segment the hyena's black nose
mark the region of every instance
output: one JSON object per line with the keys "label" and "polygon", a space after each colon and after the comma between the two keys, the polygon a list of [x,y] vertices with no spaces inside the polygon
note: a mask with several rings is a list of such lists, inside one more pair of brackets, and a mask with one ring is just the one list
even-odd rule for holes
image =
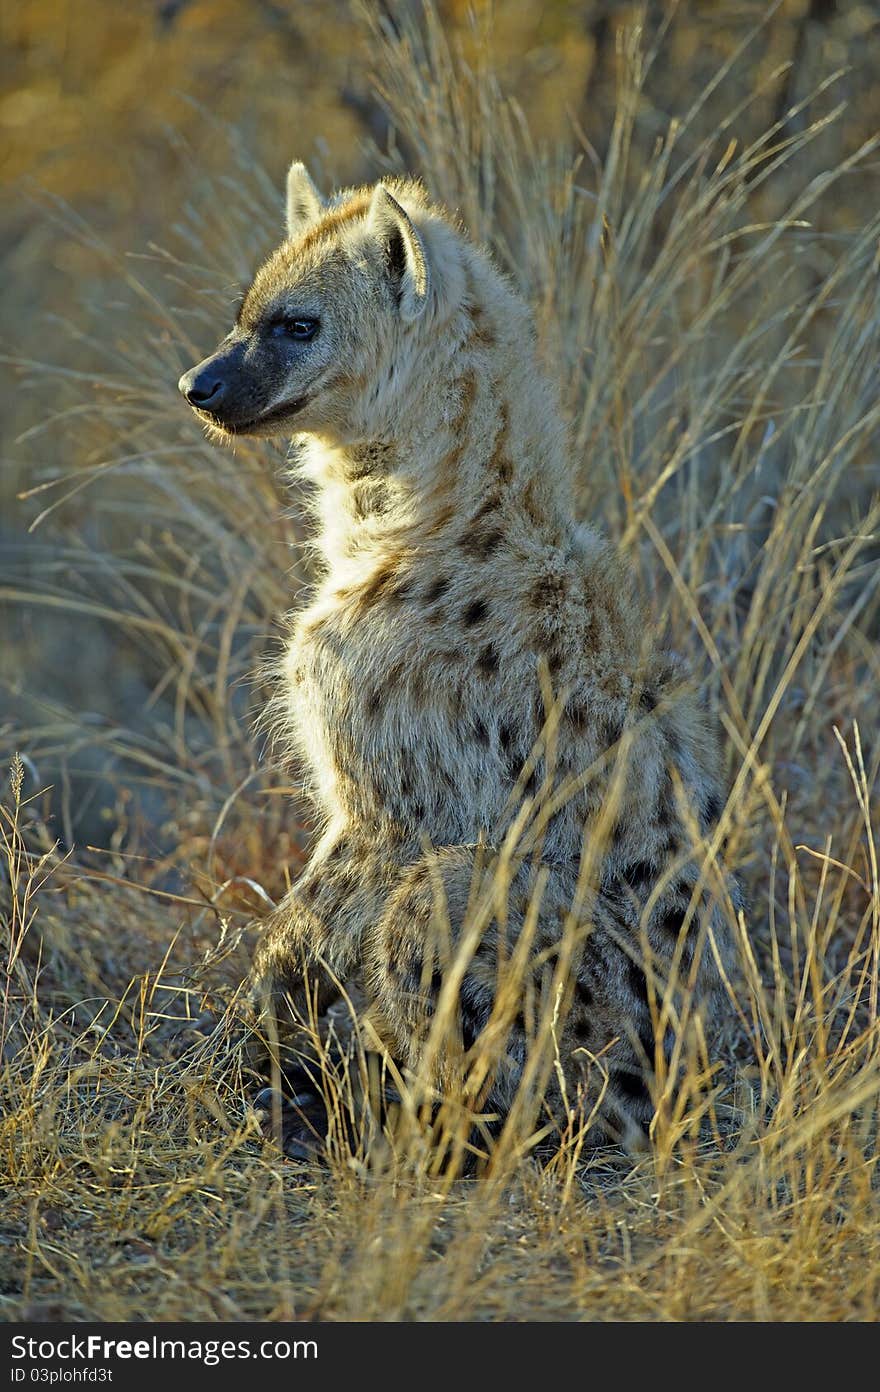
{"label": "hyena's black nose", "polygon": [[226,384],[217,377],[215,367],[203,372],[197,366],[182,375],[177,385],[189,404],[195,407],[212,410],[220,404],[226,394]]}

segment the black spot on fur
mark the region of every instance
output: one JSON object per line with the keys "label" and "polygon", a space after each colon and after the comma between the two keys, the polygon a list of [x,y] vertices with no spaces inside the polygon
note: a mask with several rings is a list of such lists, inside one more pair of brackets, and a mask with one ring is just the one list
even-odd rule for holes
{"label": "black spot on fur", "polygon": [[513,737],[513,733],[510,726],[506,723],[502,723],[499,727],[499,742],[501,749],[505,755],[509,755],[511,751]]}
{"label": "black spot on fur", "polygon": [[647,687],[642,690],[639,701],[640,708],[647,712],[650,712],[657,708],[657,696],[654,689]]}
{"label": "black spot on fur", "polygon": [[627,968],[627,982],[632,993],[640,1003],[648,1007],[648,991],[646,978],[643,969],[635,962],[629,958]]}
{"label": "black spot on fur", "polygon": [[316,879],[312,879],[298,886],[296,891],[299,898],[306,902],[314,900],[320,888],[320,881]]}
{"label": "black spot on fur", "polygon": [[501,504],[502,501],[500,493],[494,492],[485,499],[480,507],[470,520],[471,529],[478,526],[494,515]]}
{"label": "black spot on fur", "polygon": [[623,723],[612,717],[610,718],[604,715],[596,715],[593,720],[593,728],[595,732],[598,749],[604,754],[615,750],[623,734]]}
{"label": "black spot on fur", "polygon": [[575,731],[581,734],[585,732],[588,727],[589,719],[586,708],[580,704],[575,704],[568,708],[568,718],[572,725]]}
{"label": "black spot on fur", "polygon": [[490,1011],[488,1005],[476,1004],[465,999],[464,993],[466,982],[463,982],[459,995],[461,1032],[463,1045],[466,1050],[471,1049],[487,1024]]}
{"label": "black spot on fur", "polygon": [[622,739],[623,733],[623,721],[618,718],[612,717],[606,717],[604,721],[606,736],[606,747],[610,747],[617,744]]}
{"label": "black spot on fur", "polygon": [[575,986],[575,998],[578,1003],[586,1008],[592,1007],[594,999],[593,992],[589,984],[581,980],[577,980]]}
{"label": "black spot on fur", "polygon": [[477,659],[477,671],[484,677],[493,677],[498,670],[499,659],[498,654],[498,649],[490,643],[482,651]]}
{"label": "black spot on fur", "polygon": [[638,1034],[639,1044],[648,1062],[648,1067],[654,1072],[654,1057],[657,1048],[654,1038],[654,1031],[651,1029],[640,1029]]}
{"label": "black spot on fur", "polygon": [[361,480],[368,479],[375,472],[387,469],[389,449],[387,445],[377,442],[372,443],[353,448],[348,455],[347,477],[351,480]]}
{"label": "black spot on fur", "polygon": [[553,577],[541,576],[534,583],[529,592],[529,601],[535,609],[541,610],[557,602],[559,598],[559,591],[558,584]]}
{"label": "black spot on fur", "polygon": [[661,827],[668,832],[673,827],[677,824],[677,814],[675,805],[674,794],[671,781],[667,778],[659,800],[658,815],[658,821]]}
{"label": "black spot on fur", "polygon": [[615,1087],[627,1098],[634,1101],[643,1101],[650,1105],[651,1101],[649,1088],[641,1071],[620,1068],[615,1070],[614,1077]]}
{"label": "black spot on fur", "polygon": [[481,718],[477,717],[475,720],[474,725],[476,736],[479,742],[487,747],[490,743],[490,733],[488,728],[485,723]]}
{"label": "black spot on fur", "polygon": [[622,877],[630,888],[637,894],[643,894],[653,885],[657,878],[657,873],[652,864],[646,861],[639,861],[626,866],[622,873]]}
{"label": "black spot on fur", "polygon": [[377,482],[372,485],[369,511],[380,516],[385,514],[389,510],[391,503],[391,495],[386,485]]}
{"label": "black spot on fur", "polygon": [[374,603],[399,583],[391,570],[386,568],[380,568],[360,591],[360,600],[365,607]]}
{"label": "black spot on fur", "polygon": [[551,673],[556,673],[564,666],[566,659],[566,651],[558,637],[554,635],[546,644],[543,650],[549,668]]}
{"label": "black spot on fur", "polygon": [[679,939],[687,910],[683,907],[673,908],[667,908],[657,919],[656,925],[658,929],[675,941]]}
{"label": "black spot on fur", "polygon": [[716,794],[711,794],[706,799],[702,813],[702,829],[705,831],[717,823],[721,815],[723,808],[723,803],[721,798]]}
{"label": "black spot on fur", "polygon": [[462,1042],[465,1049],[468,1050],[472,1048],[480,1034],[481,1030],[479,1023],[471,1015],[467,1010],[462,1011],[461,1021]]}
{"label": "black spot on fur", "polygon": [[450,581],[448,576],[439,576],[433,581],[424,594],[424,602],[428,604],[432,604],[436,602],[445,594],[449,587]]}
{"label": "black spot on fur", "polygon": [[478,599],[470,603],[465,609],[462,616],[463,621],[466,626],[472,626],[483,621],[487,618],[489,611],[489,607],[485,599]]}
{"label": "black spot on fur", "polygon": [[466,536],[460,543],[462,549],[469,555],[478,560],[486,560],[499,548],[504,538],[503,532],[498,528],[481,528]]}
{"label": "black spot on fur", "polygon": [[410,992],[415,993],[421,989],[422,975],[424,967],[422,958],[418,956],[411,957],[408,964],[406,985]]}
{"label": "black spot on fur", "polygon": [[664,732],[672,755],[676,762],[680,761],[683,756],[682,742],[678,730],[670,723],[664,724]]}
{"label": "black spot on fur", "polygon": [[592,968],[594,975],[602,974],[606,968],[605,956],[599,944],[594,938],[590,936],[584,944],[583,953],[583,958],[586,964]]}

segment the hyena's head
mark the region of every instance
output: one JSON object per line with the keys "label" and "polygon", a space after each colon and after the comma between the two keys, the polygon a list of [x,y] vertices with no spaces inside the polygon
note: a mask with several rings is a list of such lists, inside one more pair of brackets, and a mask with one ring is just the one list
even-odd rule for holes
{"label": "hyena's head", "polygon": [[[417,185],[392,185],[412,211],[412,216],[384,184],[353,191],[325,205],[302,163],[292,164],[287,181],[287,238],[257,273],[244,298],[234,327],[215,352],[180,377],[179,389],[202,420],[226,436],[264,436],[311,432],[341,441],[376,437],[393,388],[399,389],[408,364],[418,360],[420,346],[450,310],[450,294],[461,277],[453,228],[429,212]],[[444,275],[436,275],[438,255],[444,266]]]}

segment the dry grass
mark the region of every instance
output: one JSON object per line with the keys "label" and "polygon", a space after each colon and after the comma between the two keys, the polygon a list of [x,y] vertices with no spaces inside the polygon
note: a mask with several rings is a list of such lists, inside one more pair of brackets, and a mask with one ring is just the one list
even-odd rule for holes
{"label": "dry grass", "polygon": [[[3,1311],[8,1318],[877,1319],[880,1221],[876,1179],[880,901],[876,846],[878,565],[876,560],[880,221],[824,235],[824,216],[846,181],[876,178],[876,141],[822,164],[834,115],[833,83],[754,142],[739,144],[740,104],[703,139],[697,100],[671,128],[646,131],[640,95],[655,55],[634,30],[621,47],[616,117],[601,160],[583,138],[573,151],[542,151],[472,44],[469,65],[432,22],[395,33],[365,18],[378,89],[414,169],[488,242],[531,300],[544,353],[564,383],[584,509],[630,552],[660,630],[691,655],[726,730],[731,793],[718,834],[701,847],[710,884],[724,837],[748,888],[740,979],[731,984],[730,1059],[704,1059],[696,1020],[679,1022],[685,1081],[676,1095],[660,1079],[652,1150],[634,1162],[616,1150],[583,1151],[575,1123],[550,1161],[534,1158],[541,1072],[553,1067],[552,992],[522,1100],[485,1175],[465,1180],[437,1168],[415,1125],[378,1164],[334,1144],[327,1169],[290,1164],[260,1143],[227,1035],[261,907],[281,895],[303,849],[287,775],[256,759],[249,719],[266,694],[246,682],[308,565],[301,525],[275,478],[279,460],[253,444],[222,454],[201,439],[173,400],[176,377],[226,321],[229,279],[244,276],[278,220],[277,195],[240,150],[235,198],[207,189],[169,244],[146,263],[122,258],[61,206],[71,234],[91,244],[132,305],[102,373],[29,364],[29,379],[49,391],[75,456],[63,478],[36,478],[45,507],[83,508],[85,546],[69,521],[68,546],[14,602],[95,618],[150,657],[157,719],[148,736],[108,722],[89,730],[60,704],[10,731],[26,760],[12,764],[1,827],[6,892],[3,922],[9,969],[2,1010]],[[38,766],[85,735],[103,744],[120,772],[115,842],[101,857],[62,855],[48,832]],[[155,790],[165,826],[138,828],[131,788]],[[521,837],[540,837],[541,800],[524,808]],[[350,1081],[331,1072],[324,1082],[342,1116]],[[488,1044],[461,1064],[475,1090]],[[453,1145],[462,1132],[460,1107],[440,1118]],[[474,933],[497,887],[488,886],[473,904]],[[418,1079],[407,1082],[415,1110],[424,1098]],[[718,73],[713,101],[738,69]],[[395,164],[374,150],[374,173]]]}

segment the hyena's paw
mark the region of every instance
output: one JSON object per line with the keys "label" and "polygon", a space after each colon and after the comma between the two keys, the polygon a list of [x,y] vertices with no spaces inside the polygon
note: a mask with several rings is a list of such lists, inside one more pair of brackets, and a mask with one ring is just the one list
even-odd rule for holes
{"label": "hyena's paw", "polygon": [[[272,1084],[259,1091],[252,1105],[258,1114],[263,1135],[276,1144],[291,1159],[326,1159],[326,1144],[330,1126],[327,1097],[341,1088],[343,1078],[349,1076],[353,1038],[338,1035],[329,1019],[320,1021],[318,1035],[302,1031],[298,1037],[277,1048],[274,1060],[265,1059],[257,1076]],[[344,1105],[335,1126],[335,1134],[342,1134],[346,1121]]]}
{"label": "hyena's paw", "polygon": [[326,1107],[322,1095],[309,1092],[299,1092],[289,1096],[276,1089],[266,1087],[254,1098],[253,1106],[265,1139],[274,1142],[288,1159],[317,1161],[324,1160],[327,1123]]}

